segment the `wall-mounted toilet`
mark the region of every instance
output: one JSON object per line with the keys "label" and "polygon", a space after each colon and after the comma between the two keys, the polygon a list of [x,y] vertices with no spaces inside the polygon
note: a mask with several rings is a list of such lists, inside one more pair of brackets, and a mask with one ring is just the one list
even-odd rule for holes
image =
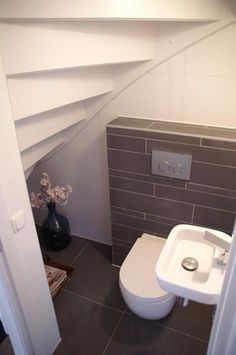
{"label": "wall-mounted toilet", "polygon": [[169,293],[162,289],[158,283],[155,273],[155,266],[165,242],[163,238],[156,237],[148,234],[143,234],[141,238],[138,238],[123,263],[120,269],[119,282],[122,295],[127,305],[134,313],[143,318],[148,319],[160,319],[165,317],[173,308],[177,297]]}

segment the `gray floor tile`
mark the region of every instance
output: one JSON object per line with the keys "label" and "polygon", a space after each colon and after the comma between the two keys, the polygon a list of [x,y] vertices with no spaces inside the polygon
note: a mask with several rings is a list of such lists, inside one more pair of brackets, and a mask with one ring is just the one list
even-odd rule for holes
{"label": "gray floor tile", "polygon": [[37,232],[39,237],[40,243],[43,253],[49,256],[51,260],[60,263],[67,265],[69,265],[75,258],[80,252],[89,242],[87,239],[76,236],[71,236],[71,242],[69,246],[63,250],[52,252],[54,251],[49,251],[45,248],[43,246],[42,236],[42,232],[40,226],[36,226],[37,228]]}
{"label": "gray floor tile", "polygon": [[108,308],[83,299],[77,296],[62,290],[61,294],[56,297],[55,302],[55,308],[59,325],[62,341],[54,353],[54,355],[102,355],[108,341],[121,316],[120,312]]}
{"label": "gray floor tile", "polygon": [[72,236],[70,245],[65,249],[63,251],[51,252],[44,250],[44,251],[50,258],[53,261],[64,264],[69,265],[83,249],[89,242],[86,239],[74,236]]}
{"label": "gray floor tile", "polygon": [[182,332],[193,336],[201,339],[207,341],[209,340],[210,333],[212,325],[213,306],[210,306],[194,302],[190,302],[187,307],[182,307],[177,304],[172,312],[168,316],[163,319],[158,321],[159,323],[168,327],[176,329]]}
{"label": "gray floor tile", "polygon": [[[190,301],[188,307],[181,307],[180,305],[176,304],[174,308],[167,317],[157,321],[159,324],[186,334],[200,339],[204,341],[208,341],[209,339],[212,325],[214,308],[213,306],[206,305]],[[134,315],[131,310],[127,309],[126,312],[128,314]]]}
{"label": "gray floor tile", "polygon": [[207,350],[207,343],[195,339],[184,335],[161,326],[157,321],[148,321],[126,313],[114,335],[105,355],[180,355],[205,355]]}
{"label": "gray floor tile", "polygon": [[79,294],[101,303],[108,305],[117,309],[122,310],[126,307],[121,295],[118,282],[119,276],[119,269],[111,265],[111,247],[106,245],[101,244],[94,242],[90,242],[89,246],[84,251],[72,266],[75,268],[71,279],[65,284],[65,288]]}
{"label": "gray floor tile", "polygon": [[13,346],[12,348],[11,342],[9,337],[6,337],[2,343],[0,345],[0,354],[5,355],[14,355]]}

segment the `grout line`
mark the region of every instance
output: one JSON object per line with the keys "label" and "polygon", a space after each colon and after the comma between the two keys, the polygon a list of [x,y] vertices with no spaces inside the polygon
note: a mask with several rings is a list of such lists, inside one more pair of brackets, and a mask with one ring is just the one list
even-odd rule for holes
{"label": "grout line", "polygon": [[200,138],[200,146],[202,146],[202,142],[203,138],[201,136]]}
{"label": "grout line", "polygon": [[[193,206],[193,204],[196,206],[210,209],[222,211],[234,214],[236,212],[234,211],[223,209],[221,209],[217,207],[213,207],[191,202],[185,202],[178,200],[167,198],[166,197],[154,196],[149,195],[136,192],[128,191],[130,190],[125,190],[114,188],[110,188],[110,190],[115,190],[132,194],[136,194],[138,195],[147,197],[152,198],[158,200],[162,200],[169,201],[177,203],[184,205]],[[153,213],[148,213],[151,214]],[[117,207],[119,207],[118,205]]]}
{"label": "grout line", "polygon": [[[183,52],[184,56],[184,66],[183,81],[182,96],[183,94],[181,102],[182,103],[181,112],[181,120],[183,120],[184,122],[185,111],[186,89],[186,77],[187,79],[186,70],[187,55],[187,51],[186,48]],[[199,145],[198,143],[197,145]]]}
{"label": "grout line", "polygon": [[[187,205],[191,205],[192,207],[193,203],[187,202],[185,202],[181,201],[168,198],[158,196],[154,196],[138,192],[134,192],[129,190],[125,190],[111,187],[110,189],[113,190],[125,192],[127,193],[127,192],[132,194],[136,194],[142,196],[148,197],[151,198],[155,198],[157,200],[162,200],[171,201],[182,204]],[[117,207],[119,207],[118,205]]]}
{"label": "grout line", "polygon": [[152,121],[146,128],[147,129],[151,129],[152,125],[156,122]]}
{"label": "grout line", "polygon": [[[113,136],[111,137],[116,136],[125,138],[129,138],[133,139],[132,138],[140,140],[144,140],[148,138],[146,137],[131,135],[123,134],[111,133],[109,132],[105,135],[108,136]],[[136,130],[134,129],[136,128],[131,128],[131,132],[133,129]],[[140,130],[140,132],[143,132],[143,130]],[[123,130],[123,127],[122,128]]]}
{"label": "grout line", "polygon": [[65,288],[64,288],[61,290],[65,292],[81,298],[83,299],[99,305],[117,312],[122,313],[123,311],[124,310],[120,310],[111,306],[104,304],[98,301],[94,300],[90,298],[79,294],[73,291],[71,291]]}
{"label": "grout line", "polygon": [[107,150],[108,152],[111,151],[121,152],[125,153],[129,153],[141,155],[147,156],[146,155],[150,156],[152,154],[148,153],[140,152],[136,151],[132,151],[123,149],[112,148],[108,148]]}
{"label": "grout line", "polygon": [[[190,146],[199,147],[199,142],[197,143],[192,143],[184,142],[180,141],[182,142],[161,139],[160,138],[154,139],[156,138],[147,138],[152,142],[150,143],[155,142],[162,142],[169,143],[171,145],[176,144],[181,146],[185,145]],[[178,135],[178,133],[175,133],[175,135]],[[159,149],[163,149],[161,148],[156,148]],[[150,154],[152,153],[147,153]],[[189,137],[188,135],[187,137]],[[155,147],[154,149],[156,149]],[[174,147],[173,148],[174,150]],[[153,148],[152,149],[153,151]]]}
{"label": "grout line", "polygon": [[191,219],[191,223],[193,223],[195,210],[195,205],[193,205],[193,207]]}
{"label": "grout line", "polygon": [[89,240],[81,250],[70,263],[69,265],[72,266],[77,260],[81,255],[90,243],[90,242]]}
{"label": "grout line", "polygon": [[[135,172],[123,170],[114,168],[110,168],[107,170],[112,171],[126,173],[134,174],[139,175],[146,177],[151,177],[149,176],[151,175],[142,173],[138,172]],[[165,178],[169,181],[171,181],[171,178]],[[156,176],[154,177],[158,178],[158,176]]]}
{"label": "grout line", "polygon": [[[156,215],[153,215],[153,216],[168,220],[169,221],[160,221],[153,219],[151,219],[147,217],[147,213],[144,213],[144,218],[139,217],[130,215],[127,217],[131,217],[135,219],[150,221],[156,223],[167,225],[172,225],[173,222],[183,223],[187,223],[189,222],[168,218],[169,217],[164,217]],[[125,226],[129,226],[128,224],[124,224],[114,221],[111,223]],[[120,213],[116,212],[116,214],[127,215]],[[131,226],[132,228],[136,228],[137,227]]]}
{"label": "grout line", "polygon": [[153,187],[153,197],[155,197],[156,189],[156,184],[154,182]]}
{"label": "grout line", "polygon": [[[119,207],[114,205],[110,205],[110,212],[115,213],[124,214],[128,214],[134,212],[141,214],[139,216],[130,214],[130,216],[139,218],[144,219],[145,212],[139,211],[132,209],[133,210],[122,207]],[[112,208],[116,208],[122,210],[120,211],[116,211],[113,209],[112,211]],[[142,213],[142,217],[141,215]],[[123,210],[125,211],[122,211]]]}
{"label": "grout line", "polygon": [[145,154],[147,154],[148,148],[148,138],[145,138]]}
{"label": "grout line", "polygon": [[[169,187],[175,187],[180,189],[184,189],[184,186],[180,187],[175,185],[167,184],[164,182],[160,182],[148,181],[142,180],[142,178],[149,177],[149,178],[153,176],[153,178],[161,178],[160,176],[156,175],[154,175],[150,176],[150,175],[137,172],[128,171],[117,169],[110,168],[109,171],[109,176],[111,176],[119,178],[123,178],[125,179],[138,181],[151,184],[156,184]],[[124,173],[140,175],[140,178],[130,177],[123,176],[117,175],[113,175],[117,173],[115,172],[120,172]],[[173,182],[173,179],[167,177],[166,180],[166,181],[171,182]],[[165,178],[164,176],[163,179]]]}
{"label": "grout line", "polygon": [[167,220],[166,222],[158,221],[154,219],[146,217],[147,219],[147,220],[155,222],[169,225],[171,223],[168,223],[169,221],[172,222],[184,223],[188,223],[188,222],[181,220],[176,219],[168,217],[166,217],[162,216],[149,213],[145,214],[151,216],[158,218],[164,219]]}
{"label": "grout line", "polygon": [[[133,179],[129,177],[122,176],[118,176],[110,174],[109,175],[109,176],[115,178],[120,179],[124,179],[128,180],[141,182],[146,184],[150,184],[148,185],[152,184],[152,185],[156,183],[152,182],[146,181],[141,180]],[[112,189],[112,186],[111,187]]]}
{"label": "grout line", "polygon": [[205,343],[208,343],[208,341],[193,335],[189,334],[177,329],[161,324],[162,323],[157,320],[157,323],[162,327],[170,330],[180,334],[186,336],[190,338],[192,338]]}
{"label": "grout line", "polygon": [[227,165],[214,163],[201,161],[199,160],[195,160],[194,158],[193,163],[198,163],[207,165],[211,165],[223,167],[234,169],[236,169],[236,167],[233,165]]}
{"label": "grout line", "polygon": [[[127,224],[125,224],[113,222],[114,224],[124,227],[134,229],[138,229],[134,226],[131,226]],[[142,229],[140,230],[144,233],[151,234],[157,233],[155,232],[152,231],[154,230],[150,230],[145,228],[139,228],[139,230]],[[166,237],[168,236],[161,233],[156,232],[158,233],[157,234],[157,235],[161,235]],[[189,222],[181,222],[187,224],[187,223],[191,223]],[[167,225],[169,226],[169,224],[165,223],[161,223]],[[131,241],[127,241],[127,242],[132,243]]]}
{"label": "grout line", "polygon": [[[180,189],[184,189],[184,186],[182,187],[177,186],[163,183],[155,182],[146,181],[130,177],[114,175],[112,174],[113,173],[109,174],[109,176],[117,178],[129,180],[134,181],[136,181],[148,184],[153,184],[154,186],[154,184],[163,186],[167,187],[171,187]],[[146,175],[144,176],[148,176],[150,175]],[[170,181],[169,179],[168,181]]]}
{"label": "grout line", "polygon": [[[169,225],[169,221],[172,222],[187,223],[186,221],[175,219],[170,217],[166,217],[158,215],[152,213],[142,212],[144,215],[143,217],[139,216],[129,215],[129,217],[132,217],[137,218],[143,220],[143,219],[147,219],[147,220],[159,223],[161,223]],[[155,220],[157,219],[148,218],[148,215],[151,216],[158,218],[164,219],[167,220],[166,222],[162,222]],[[125,214],[126,213],[118,212],[113,211],[113,213],[121,214]],[[138,212],[140,211],[130,210],[128,211],[133,211]],[[117,224],[121,224],[119,223],[113,222],[113,223]],[[115,205],[114,207],[116,207]],[[118,208],[120,208],[119,206]]]}
{"label": "grout line", "polygon": [[[182,190],[191,191],[197,193],[201,193],[209,195],[219,196],[220,197],[232,199],[236,199],[236,197],[233,197],[219,194],[212,192],[204,191],[200,190],[196,190],[190,187],[188,189],[188,183],[190,183],[192,182],[185,182],[185,184],[183,187],[167,184],[160,182],[152,182],[141,180],[135,178],[123,176],[113,175],[112,172],[109,176],[117,178],[129,180],[133,181],[137,181],[142,182],[147,184],[151,184],[155,185],[155,189],[156,191],[156,187],[159,185],[170,188],[174,188]],[[223,194],[224,190],[231,191],[235,192],[235,190],[224,188],[215,187],[218,189],[221,189]],[[192,183],[199,186],[205,186],[211,188],[215,188],[214,186]],[[158,197],[154,193],[153,195],[154,197]],[[133,191],[125,190],[126,191],[132,192]],[[111,185],[110,188],[113,188]]]}
{"label": "grout line", "polygon": [[[191,188],[191,186],[187,188],[187,192],[188,191],[199,193],[203,193],[203,194],[216,196],[222,198],[234,200],[236,199],[236,196],[234,197],[226,195],[223,195],[223,191],[222,190],[222,194],[218,194],[213,192],[203,191],[201,190],[197,190],[193,188]],[[202,186],[206,186],[207,188],[207,185],[199,185]],[[227,191],[229,191],[229,189],[224,189]],[[233,191],[235,194],[235,190],[230,190]],[[220,189],[224,190],[223,188]],[[209,186],[210,188],[212,187],[210,186]]]}
{"label": "grout line", "polygon": [[105,355],[106,352],[116,332],[125,314],[127,307],[126,307],[123,312],[117,324],[114,329],[110,338],[107,343],[105,348],[102,354],[103,355]]}
{"label": "grout line", "polygon": [[[214,146],[208,145],[203,143],[201,146],[201,147],[206,148],[211,148],[213,149],[226,151],[235,152],[236,150],[236,149],[232,148],[227,148]],[[221,143],[227,142],[229,141],[225,140],[222,139],[221,141],[223,142]],[[216,141],[215,140],[219,141],[221,139],[216,138],[217,139],[212,139],[212,140]],[[204,139],[209,139],[207,138],[202,137],[202,141]],[[234,143],[236,142],[231,142]]]}

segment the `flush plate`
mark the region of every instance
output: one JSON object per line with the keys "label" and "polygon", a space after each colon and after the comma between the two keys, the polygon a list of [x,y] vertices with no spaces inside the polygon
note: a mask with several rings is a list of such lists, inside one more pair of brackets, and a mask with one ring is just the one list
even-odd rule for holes
{"label": "flush plate", "polygon": [[192,160],[192,156],[187,154],[181,154],[164,151],[160,151],[152,150],[152,174],[155,175],[164,176],[172,178],[180,179],[185,180],[190,180],[191,168]]}

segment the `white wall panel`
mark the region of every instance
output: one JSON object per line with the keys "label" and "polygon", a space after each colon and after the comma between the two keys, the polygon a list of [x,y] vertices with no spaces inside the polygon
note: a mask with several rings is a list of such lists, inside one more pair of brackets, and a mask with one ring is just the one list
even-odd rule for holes
{"label": "white wall panel", "polygon": [[18,153],[18,147],[16,139],[16,135],[15,128],[10,105],[2,105],[0,108],[0,132],[1,137],[0,142],[0,159],[1,163],[0,172],[0,185],[7,183],[16,177],[16,175],[22,168],[20,156]]}
{"label": "white wall panel", "polygon": [[[60,340],[55,314],[48,286],[36,232],[27,190],[23,173],[22,164],[17,142],[14,122],[5,87],[6,83],[4,72],[5,71],[1,70],[0,76],[1,86],[4,90],[0,93],[2,100],[0,106],[0,130],[1,134],[0,145],[0,159],[1,163],[0,176],[0,194],[1,212],[0,216],[1,234],[1,251],[3,251],[5,262],[10,275],[11,282],[13,283],[12,288],[16,291],[20,310],[15,315],[20,318],[19,313],[23,313],[23,320],[20,325],[15,318],[15,326],[19,325],[21,329],[18,333],[19,337],[27,333],[29,337],[27,345],[27,336],[22,340],[25,345],[25,354],[51,354]],[[13,216],[22,209],[25,213],[26,225],[18,232],[14,233],[10,222]],[[9,325],[10,318],[4,318],[4,323],[7,323],[7,328],[10,333],[10,338],[14,339],[17,334],[12,334],[13,329]],[[21,353],[20,347],[13,341],[14,350],[16,354]],[[29,285],[34,285],[34,293]],[[12,311],[17,304],[13,302]],[[11,298],[7,300],[11,303]]]}
{"label": "white wall panel", "polygon": [[9,98],[8,94],[7,85],[5,78],[5,73],[3,69],[2,60],[0,56],[0,106],[9,104]]}
{"label": "white wall panel", "polygon": [[27,170],[33,165],[54,149],[63,142],[63,140],[60,135],[56,135],[44,141],[39,143],[36,145],[28,149],[21,153],[22,162],[24,170],[25,171]]}
{"label": "white wall panel", "polygon": [[[108,202],[108,192],[104,190],[103,186],[108,171],[104,168],[104,159],[106,162],[106,154],[100,141],[100,120],[96,118],[89,126],[85,127],[81,134],[53,156],[53,159],[46,160],[39,168],[35,168],[28,180],[29,184],[29,191],[37,191],[39,187],[39,181],[42,172],[49,172],[53,184],[70,184],[73,189],[69,202],[65,207],[61,207],[61,212],[69,217],[71,233],[106,243],[110,243],[110,220]],[[45,211],[41,210],[35,210],[34,212],[39,224],[45,217]]]}
{"label": "white wall panel", "polygon": [[40,2],[29,0],[7,0],[9,1],[0,0],[0,8],[1,18],[7,17],[24,18],[112,18],[127,18],[170,19],[211,19],[219,17],[221,13],[223,1],[219,0],[158,0],[138,0],[124,0],[115,1],[105,0],[89,0],[85,1],[79,0],[41,0]]}
{"label": "white wall panel", "polygon": [[236,85],[236,23],[231,25],[205,38],[164,62],[136,81],[126,89],[103,110],[104,114],[111,118],[120,115],[134,116],[139,117],[210,125],[228,127],[236,127],[236,103],[235,99]]}
{"label": "white wall panel", "polygon": [[140,79],[134,84],[132,85],[121,94],[106,107],[103,112],[107,115],[120,116],[130,116],[166,120],[180,120],[182,113],[183,96],[184,90],[184,75],[154,74],[148,74]]}
{"label": "white wall panel", "polygon": [[24,120],[16,121],[16,130],[18,141],[19,146],[21,152],[57,133],[71,126],[84,119],[85,119],[85,111],[83,103],[77,103],[71,105],[65,106],[59,109],[54,110],[28,118]]}
{"label": "white wall panel", "polygon": [[186,74],[192,75],[231,76],[236,76],[236,23],[222,31],[221,31],[188,49],[186,57]]}
{"label": "white wall panel", "polygon": [[18,120],[35,114],[53,109],[57,107],[84,100],[91,97],[106,93],[112,90],[112,82],[109,69],[90,68],[88,69],[76,69],[48,72],[21,76],[8,79],[8,85],[10,97],[12,105],[13,113],[15,120]]}
{"label": "white wall panel", "polygon": [[176,74],[180,74],[184,75],[185,71],[185,51],[182,51],[182,52],[176,55],[170,60],[168,60],[161,64],[155,67],[150,73],[151,74],[171,74],[169,75]]}
{"label": "white wall panel", "polygon": [[6,73],[11,74],[73,67],[86,66],[133,61],[153,59],[154,54],[154,41],[152,36],[154,27],[154,24],[142,23],[143,24],[123,22],[122,24],[109,22],[90,22],[86,21],[82,22],[44,22],[24,22],[6,23],[4,22],[0,24],[0,48],[2,52]]}
{"label": "white wall panel", "polygon": [[236,77],[199,76],[187,76],[186,81],[184,101],[184,109],[183,120],[187,122],[219,126],[236,128]]}
{"label": "white wall panel", "polygon": [[27,180],[32,172],[36,164],[33,165],[24,172],[25,178]]}

